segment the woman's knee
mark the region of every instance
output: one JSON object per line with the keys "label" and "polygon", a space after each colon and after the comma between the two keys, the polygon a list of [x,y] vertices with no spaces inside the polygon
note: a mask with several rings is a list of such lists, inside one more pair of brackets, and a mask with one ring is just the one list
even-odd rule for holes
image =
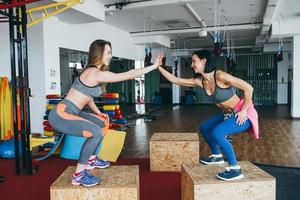
{"label": "woman's knee", "polygon": [[212,130],[210,134],[211,134],[211,138],[213,139],[218,143],[223,139],[225,139],[225,135],[223,131],[217,128],[216,128]]}
{"label": "woman's knee", "polygon": [[96,124],[98,127],[103,128],[105,126],[104,122],[100,119],[96,117],[94,117],[94,120],[92,122]]}
{"label": "woman's knee", "polygon": [[89,130],[83,130],[83,136],[87,138],[91,138],[100,139],[102,138],[102,130],[101,128],[97,126],[92,126],[94,127],[90,127]]}

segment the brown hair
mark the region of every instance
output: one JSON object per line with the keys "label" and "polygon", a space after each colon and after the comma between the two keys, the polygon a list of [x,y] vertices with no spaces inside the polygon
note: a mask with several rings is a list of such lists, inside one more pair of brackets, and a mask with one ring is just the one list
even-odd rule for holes
{"label": "brown hair", "polygon": [[[109,45],[111,49],[111,43],[108,41],[102,40],[98,39],[100,40],[96,40],[90,45],[89,52],[88,61],[88,65],[96,65],[96,63],[102,60],[103,54],[105,47],[105,45]],[[108,71],[108,66],[101,66],[100,70],[104,71]]]}
{"label": "brown hair", "polygon": [[[103,54],[105,47],[105,45],[109,45],[111,49],[111,43],[108,41],[102,40],[98,39],[100,40],[95,40],[90,46],[89,50],[88,63],[87,67],[91,66],[92,65],[97,65],[95,64],[102,60]],[[102,71],[108,71],[109,69],[109,67],[105,65],[104,65],[99,69]],[[104,93],[106,93],[106,83],[102,83],[101,86]]]}

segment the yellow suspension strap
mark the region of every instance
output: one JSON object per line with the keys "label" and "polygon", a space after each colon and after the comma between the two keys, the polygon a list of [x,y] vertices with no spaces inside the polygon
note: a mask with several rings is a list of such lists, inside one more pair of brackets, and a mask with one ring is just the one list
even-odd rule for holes
{"label": "yellow suspension strap", "polygon": [[[67,0],[65,1],[56,3],[48,5],[40,6],[35,8],[27,9],[27,11],[26,12],[29,17],[29,20],[27,26],[28,28],[50,17],[60,13],[78,4],[81,4],[85,1],[83,0]],[[36,19],[33,17],[33,13],[38,13],[42,14],[42,17],[38,18],[40,19]]]}

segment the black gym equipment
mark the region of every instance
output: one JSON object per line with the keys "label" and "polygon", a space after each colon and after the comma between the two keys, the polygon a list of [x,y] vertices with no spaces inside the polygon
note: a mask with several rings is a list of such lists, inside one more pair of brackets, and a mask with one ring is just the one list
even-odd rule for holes
{"label": "black gym equipment", "polygon": [[280,44],[276,57],[277,62],[281,62],[283,59],[283,46],[281,45]]}
{"label": "black gym equipment", "polygon": [[[25,4],[33,1],[24,1],[16,2],[22,5],[15,7],[13,5],[14,1],[6,0],[7,6],[8,7],[0,9],[0,15],[7,17],[7,21],[9,24],[10,52],[11,68],[11,80],[13,111],[13,125],[14,133],[15,155],[15,173],[18,175],[22,174],[27,175],[32,175],[32,157],[30,149],[30,136],[31,132],[30,127],[30,123],[29,100],[30,94],[28,74],[27,33],[27,19],[26,8]],[[20,104],[20,115],[17,114],[17,95],[19,92]],[[22,129],[18,130],[18,121],[22,122],[21,123],[21,128]],[[19,144],[21,141],[22,153],[20,153]],[[4,179],[2,176],[1,178],[2,182]]]}

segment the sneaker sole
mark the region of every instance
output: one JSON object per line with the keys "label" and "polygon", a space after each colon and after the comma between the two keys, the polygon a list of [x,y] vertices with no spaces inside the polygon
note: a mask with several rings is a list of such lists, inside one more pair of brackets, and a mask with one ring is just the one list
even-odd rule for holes
{"label": "sneaker sole", "polygon": [[208,162],[201,160],[199,161],[202,163],[208,165],[221,165],[225,163],[224,161],[212,162]]}
{"label": "sneaker sole", "polygon": [[217,177],[222,180],[227,181],[237,180],[240,179],[244,178],[244,175],[243,174],[233,178],[229,179],[228,179],[221,177],[217,174]]}
{"label": "sneaker sole", "polygon": [[88,185],[86,184],[74,182],[72,182],[72,185],[79,186],[80,185],[88,187],[96,186],[96,185],[100,184],[100,182],[93,184]]}
{"label": "sneaker sole", "polygon": [[104,169],[109,167],[110,165],[106,166],[88,166],[85,168],[89,170],[97,168],[98,169]]}

